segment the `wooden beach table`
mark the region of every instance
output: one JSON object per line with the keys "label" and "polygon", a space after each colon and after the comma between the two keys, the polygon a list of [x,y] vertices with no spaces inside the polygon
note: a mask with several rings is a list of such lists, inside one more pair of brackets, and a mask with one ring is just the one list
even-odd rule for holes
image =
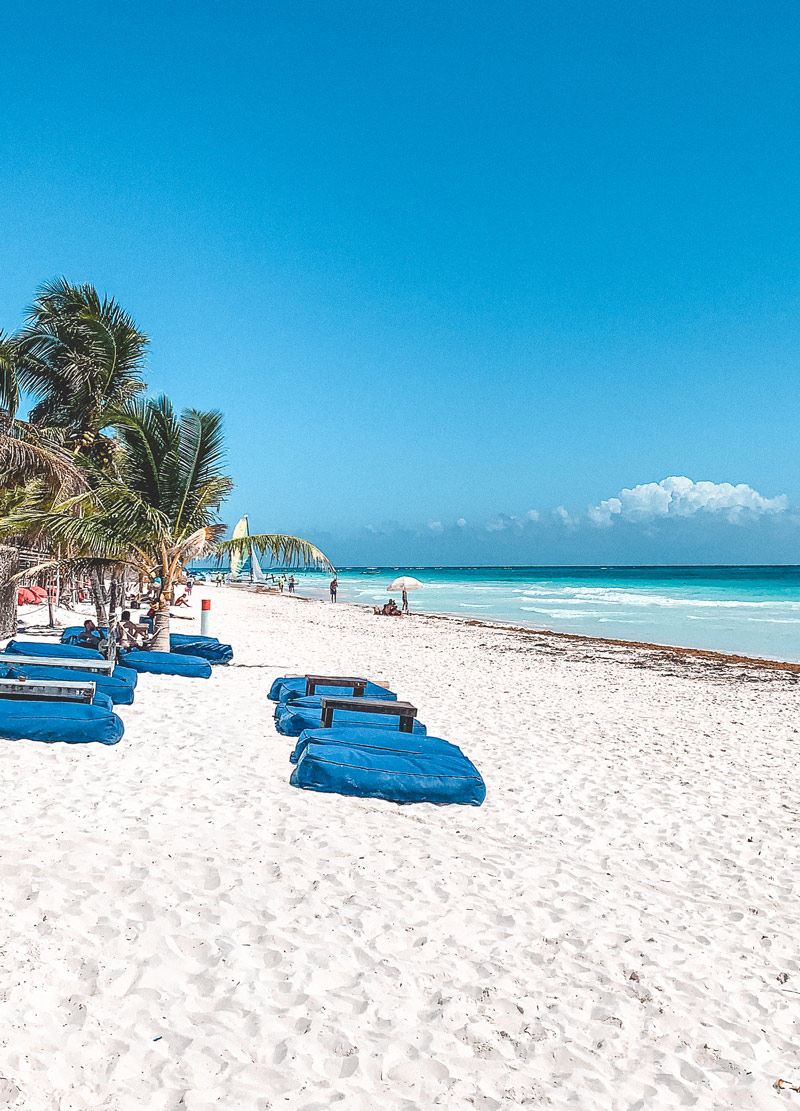
{"label": "wooden beach table", "polygon": [[17,667],[32,666],[57,667],[75,670],[90,671],[111,676],[115,666],[114,662],[110,660],[98,660],[64,656],[65,657],[48,657],[28,656],[6,653],[0,653],[0,665],[4,665]]}
{"label": "wooden beach table", "polygon": [[86,681],[70,683],[65,681],[37,680],[22,680],[5,678],[0,680],[0,698],[12,700],[76,702],[91,704],[95,695],[96,683]]}
{"label": "wooden beach table", "polygon": [[417,708],[407,702],[359,698],[333,698],[322,696],[321,701],[321,728],[326,729],[332,727],[335,710],[341,710],[362,713],[391,715],[399,718],[399,731],[405,733],[413,733],[413,722],[417,714]]}

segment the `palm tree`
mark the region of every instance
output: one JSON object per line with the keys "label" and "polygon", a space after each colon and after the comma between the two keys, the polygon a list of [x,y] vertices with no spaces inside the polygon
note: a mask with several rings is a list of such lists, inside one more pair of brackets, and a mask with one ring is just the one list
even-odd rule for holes
{"label": "palm tree", "polygon": [[13,338],[0,331],[0,408],[6,411],[8,417],[13,417],[16,413],[20,400],[17,370],[17,352]]}
{"label": "palm tree", "polygon": [[[8,407],[7,418],[0,423],[0,482],[41,478],[50,488],[63,496],[84,491],[97,482],[96,469],[110,467],[114,460],[115,440],[101,433],[110,423],[110,414],[145,388],[142,378],[147,338],[114,300],[99,295],[92,285],[74,285],[61,278],[41,286],[21,332],[12,337],[0,336],[0,402]],[[105,613],[106,601],[100,567],[87,563],[99,618]],[[27,423],[13,420],[22,389],[32,395],[35,402]],[[85,514],[85,506],[72,508],[72,514]]]}
{"label": "palm tree", "polygon": [[146,388],[142,376],[148,339],[113,298],[101,297],[92,285],[74,285],[61,278],[44,284],[38,292],[22,330],[0,349],[0,398],[18,398],[20,386],[37,400],[28,418],[35,424],[62,427],[69,449],[89,457],[99,464],[109,462],[114,442],[100,434],[113,423],[112,414]]}
{"label": "palm tree", "polygon": [[[231,479],[223,473],[224,449],[221,414],[185,409],[178,418],[167,398],[131,402],[107,413],[123,448],[114,471],[95,471],[96,486],[47,511],[23,510],[0,522],[0,536],[37,528],[69,554],[60,562],[85,565],[89,559],[132,569],[158,586],[153,645],[154,650],[169,651],[169,610],[175,586],[181,579],[187,564],[217,545],[226,528],[219,520],[219,507],[232,488]],[[275,536],[269,546],[279,556],[297,563],[328,564],[325,556],[308,542],[297,538]],[[254,543],[266,538],[252,537]]]}

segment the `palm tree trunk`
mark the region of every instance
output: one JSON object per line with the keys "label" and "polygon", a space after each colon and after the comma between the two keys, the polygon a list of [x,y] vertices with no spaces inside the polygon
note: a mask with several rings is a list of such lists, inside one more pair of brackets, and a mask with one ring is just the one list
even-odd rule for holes
{"label": "palm tree trunk", "polygon": [[161,582],[154,620],[154,632],[151,647],[152,651],[170,652],[170,606],[172,598],[172,582],[168,569],[165,565],[161,571]]}
{"label": "palm tree trunk", "polygon": [[109,591],[109,628],[115,623],[116,617],[116,612],[118,604],[119,585],[116,573],[112,573]]}
{"label": "palm tree trunk", "polygon": [[170,652],[170,621],[169,604],[164,608],[160,600],[154,618],[154,632],[153,639],[150,646],[152,651]]}
{"label": "palm tree trunk", "polygon": [[96,610],[96,620],[99,627],[108,627],[108,614],[104,589],[100,575],[98,570],[95,568],[91,570],[89,577],[91,593]]}

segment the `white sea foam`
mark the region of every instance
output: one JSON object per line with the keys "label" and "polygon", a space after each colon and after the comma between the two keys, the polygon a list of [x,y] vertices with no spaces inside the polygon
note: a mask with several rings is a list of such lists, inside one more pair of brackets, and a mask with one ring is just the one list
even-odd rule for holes
{"label": "white sea foam", "polygon": [[[778,606],[790,609],[800,609],[800,602],[786,601],[753,601],[738,599],[683,598],[653,593],[653,594],[609,588],[578,587],[564,589],[564,594],[555,598],[560,604],[608,604],[636,606],[687,607],[708,608],[774,608]],[[541,600],[539,592],[527,589],[525,596]]]}

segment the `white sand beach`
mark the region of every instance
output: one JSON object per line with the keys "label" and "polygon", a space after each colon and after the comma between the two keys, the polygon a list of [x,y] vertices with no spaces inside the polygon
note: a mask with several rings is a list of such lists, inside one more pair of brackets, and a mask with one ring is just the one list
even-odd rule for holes
{"label": "white sand beach", "polygon": [[[213,633],[234,646],[236,658],[207,681],[142,675],[134,705],[120,709],[127,733],[114,747],[0,742],[2,789],[0,916],[0,1106],[19,1111],[285,1111],[554,1108],[608,1111],[800,1107],[800,1094],[773,1088],[778,1077],[800,1084],[800,974],[797,902],[799,690],[797,674],[542,637],[433,618],[385,619],[355,607],[211,588]],[[291,740],[275,734],[267,691],[275,676],[308,672],[368,674],[415,704],[430,733],[455,741],[480,768],[489,791],[483,807],[406,806],[299,791],[289,786]]]}

